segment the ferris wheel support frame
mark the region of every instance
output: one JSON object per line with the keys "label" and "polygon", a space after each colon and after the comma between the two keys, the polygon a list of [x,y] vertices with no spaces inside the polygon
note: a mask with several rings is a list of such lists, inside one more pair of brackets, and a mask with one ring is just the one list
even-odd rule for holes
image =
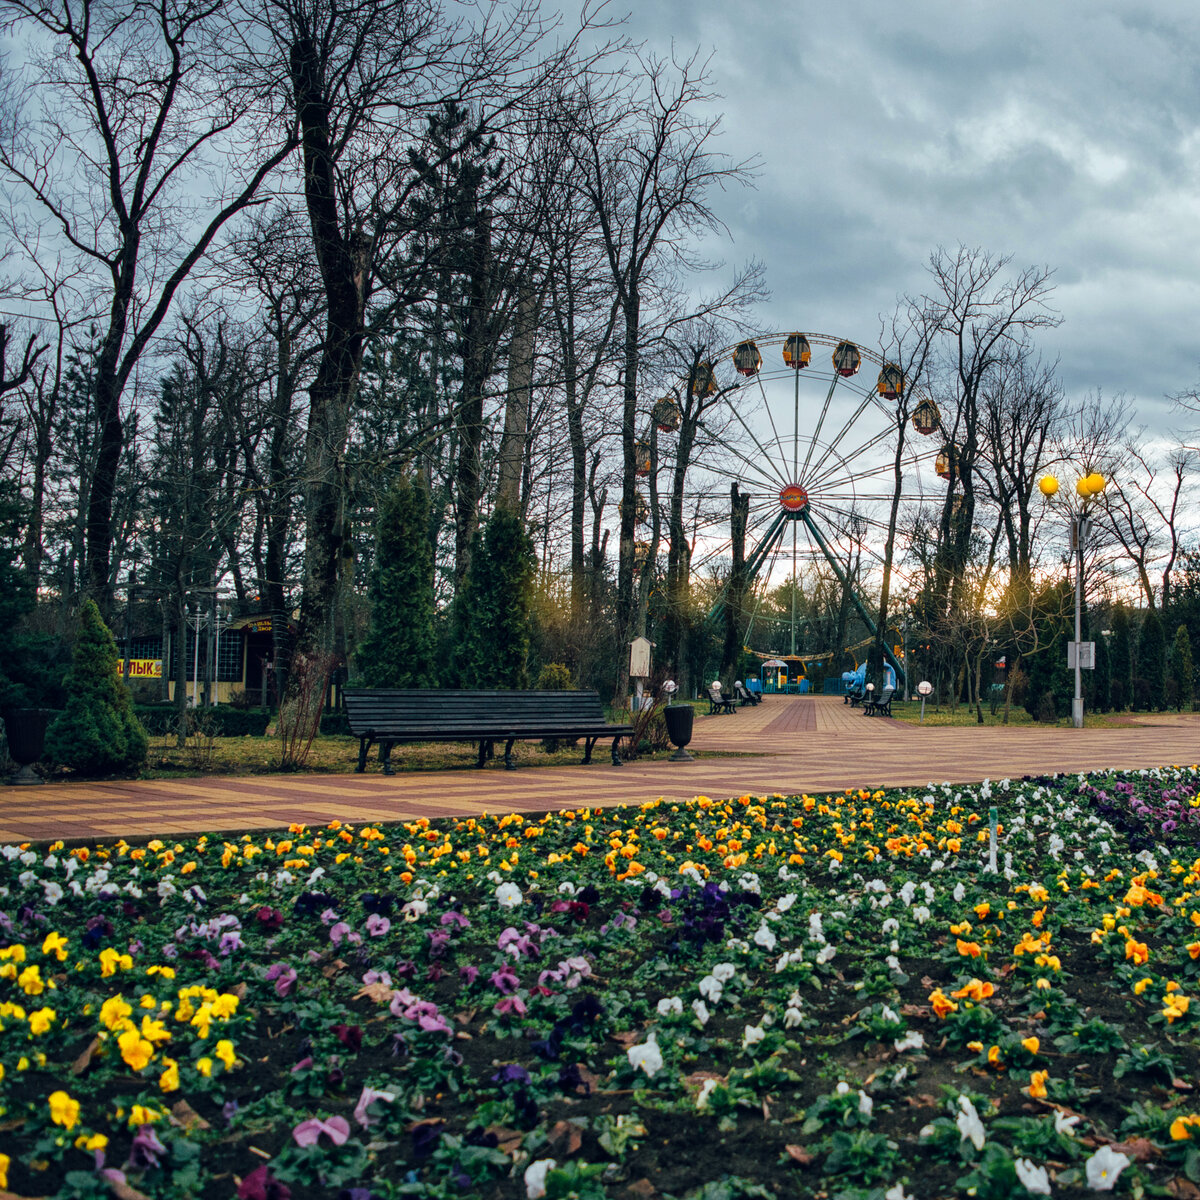
{"label": "ferris wheel support frame", "polygon": [[[854,606],[872,638],[878,638],[878,627],[854,585],[836,557],[819,527],[806,507],[795,513],[782,510],[775,517],[745,565],[747,585],[753,582],[775,545],[782,542],[787,524],[791,522],[794,533],[796,521],[802,521],[833,572],[838,582],[848,593]],[[906,671],[884,639],[883,646],[884,656],[896,672],[899,686],[906,686]],[[713,605],[706,618],[706,624],[715,625],[724,614],[726,600],[723,593]],[[793,579],[793,601],[796,585]]]}
{"label": "ferris wheel support frame", "polygon": [[[815,521],[805,507],[798,515],[798,519],[802,520],[824,555],[839,582],[848,592],[850,597],[872,638],[879,638],[878,626],[868,611],[857,591],[833,554]],[[882,640],[883,655],[896,672],[898,685],[906,688],[907,682],[905,669],[888,645],[886,638]]]}

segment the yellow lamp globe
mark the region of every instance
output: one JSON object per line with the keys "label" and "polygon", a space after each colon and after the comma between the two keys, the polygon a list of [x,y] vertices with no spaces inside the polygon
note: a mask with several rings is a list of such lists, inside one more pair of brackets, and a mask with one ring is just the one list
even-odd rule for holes
{"label": "yellow lamp globe", "polygon": [[1077,481],[1076,488],[1077,494],[1084,499],[1088,499],[1092,495],[1090,480],[1090,476],[1084,476]]}
{"label": "yellow lamp globe", "polygon": [[1097,495],[1104,490],[1107,482],[1103,475],[1097,472],[1093,472],[1087,476],[1092,495]]}
{"label": "yellow lamp globe", "polygon": [[1048,474],[1040,479],[1038,486],[1042,494],[1048,498],[1054,496],[1057,492],[1059,488],[1059,483],[1056,477]]}

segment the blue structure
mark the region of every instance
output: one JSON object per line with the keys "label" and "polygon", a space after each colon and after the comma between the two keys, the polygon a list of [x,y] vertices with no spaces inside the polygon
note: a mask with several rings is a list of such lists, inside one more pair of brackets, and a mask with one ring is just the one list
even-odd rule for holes
{"label": "blue structure", "polygon": [[[848,671],[841,674],[842,684],[841,694],[849,694],[853,692],[861,692],[865,690],[867,664],[865,659],[853,672]],[[897,687],[897,674],[891,663],[884,662],[885,675],[884,687],[895,691]]]}

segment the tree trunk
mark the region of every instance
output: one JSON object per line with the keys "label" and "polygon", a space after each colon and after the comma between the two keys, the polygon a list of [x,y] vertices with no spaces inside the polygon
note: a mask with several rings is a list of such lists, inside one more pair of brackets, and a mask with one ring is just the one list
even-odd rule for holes
{"label": "tree trunk", "polygon": [[512,512],[520,512],[523,469],[525,465],[532,397],[535,340],[538,306],[530,282],[524,278],[519,286],[516,316],[509,350],[508,381],[503,435],[499,453],[497,503]]}

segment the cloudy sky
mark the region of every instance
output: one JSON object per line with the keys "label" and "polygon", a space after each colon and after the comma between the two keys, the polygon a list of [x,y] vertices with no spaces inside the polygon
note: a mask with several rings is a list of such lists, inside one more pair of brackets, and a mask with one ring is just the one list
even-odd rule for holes
{"label": "cloudy sky", "polygon": [[769,0],[656,0],[634,8],[627,27],[631,36],[662,52],[712,51],[712,76],[724,115],[723,149],[737,157],[759,154],[762,164],[756,190],[725,195],[718,207],[733,237],[728,259],[761,258],[773,298],[762,309],[763,327],[825,331],[870,343],[899,294],[926,288],[925,265],[934,247],[963,244],[1013,256],[1014,266],[1050,266],[1063,326],[1040,337],[1070,393],[1125,393],[1135,402],[1139,420],[1155,434],[1184,421],[1164,397],[1200,381],[1200,7],[1188,2],[911,0],[862,0],[782,8]]}

